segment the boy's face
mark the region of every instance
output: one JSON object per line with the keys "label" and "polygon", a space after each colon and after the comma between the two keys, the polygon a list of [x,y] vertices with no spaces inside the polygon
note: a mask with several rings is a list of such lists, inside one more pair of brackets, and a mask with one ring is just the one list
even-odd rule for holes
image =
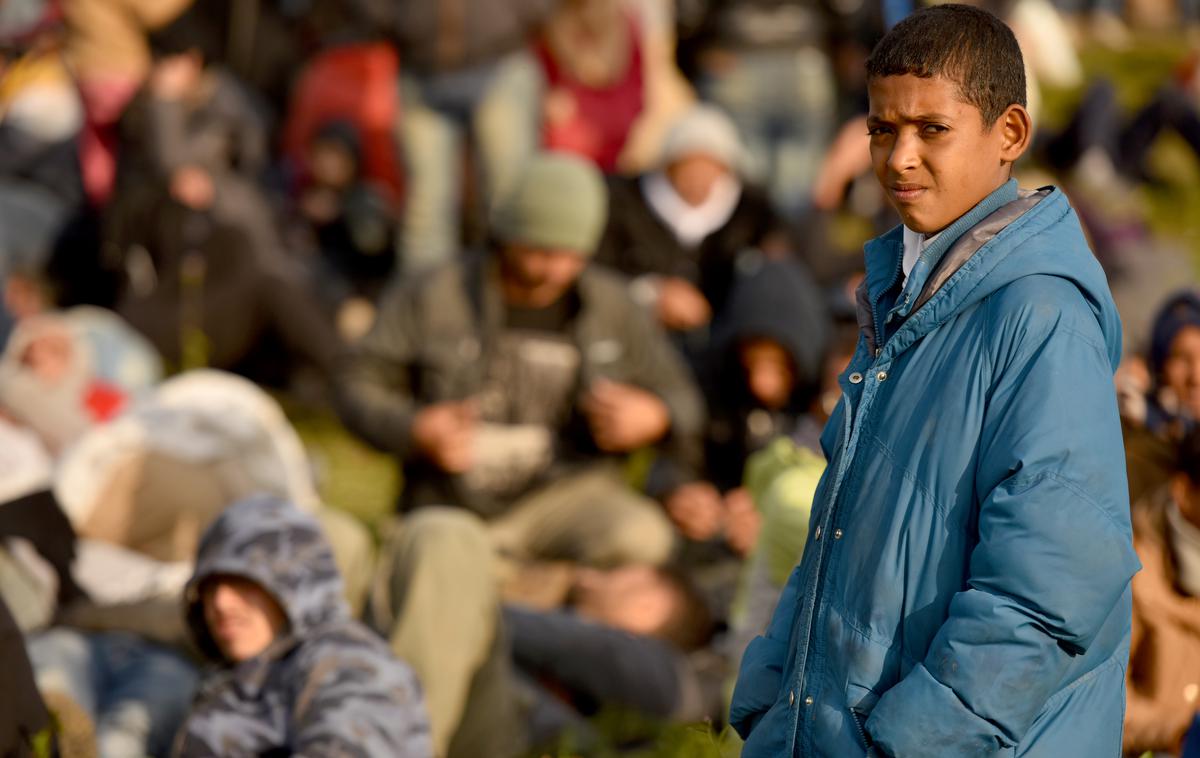
{"label": "boy's face", "polygon": [[255,583],[244,578],[222,576],[209,580],[203,585],[201,593],[205,619],[209,632],[224,657],[235,664],[261,654],[287,627],[286,615],[272,596]]}
{"label": "boy's face", "polygon": [[739,347],[739,355],[746,379],[747,386],[755,399],[768,409],[775,410],[785,407],[792,394],[795,384],[795,378],[790,355],[784,347],[773,339],[757,338],[744,341]]}
{"label": "boy's face", "polygon": [[1187,326],[1180,330],[1171,343],[1169,352],[1162,369],[1162,380],[1164,385],[1173,392],[1183,409],[1194,419],[1200,419],[1200,328],[1193,326]]}
{"label": "boy's face", "polygon": [[701,154],[693,154],[684,156],[670,164],[666,169],[666,174],[677,193],[685,202],[694,207],[700,206],[707,200],[718,181],[730,174],[730,170],[722,163],[714,158]]}
{"label": "boy's face", "polygon": [[922,78],[912,75],[879,77],[869,82],[870,110],[868,118],[871,157],[877,179],[907,227],[919,233],[938,233],[1009,179],[1011,164],[1024,152],[1029,136],[1028,114],[1020,105],[1013,105],[993,124],[986,124],[979,109],[959,98],[958,85],[944,76]]}
{"label": "boy's face", "polygon": [[573,606],[578,616],[634,634],[653,636],[668,625],[678,606],[677,591],[652,568],[645,566],[628,566],[606,571],[587,569],[580,572],[572,592]]}
{"label": "boy's face", "polygon": [[314,183],[340,190],[350,186],[353,182],[357,169],[357,161],[350,149],[337,141],[317,139],[311,147],[309,153],[309,163]]}

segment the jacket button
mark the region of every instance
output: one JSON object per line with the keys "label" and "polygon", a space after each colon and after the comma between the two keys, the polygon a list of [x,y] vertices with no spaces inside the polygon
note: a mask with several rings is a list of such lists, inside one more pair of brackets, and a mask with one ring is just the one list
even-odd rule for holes
{"label": "jacket button", "polygon": [[843,530],[839,528],[835,530],[833,535],[835,540],[840,540],[843,535]]}
{"label": "jacket button", "polygon": [[794,706],[796,698],[793,690],[789,694],[789,706]]}
{"label": "jacket button", "polygon": [[858,372],[850,373],[849,380],[852,384],[860,384],[863,380],[863,375]]}
{"label": "jacket button", "polygon": [[804,703],[806,706],[812,706],[814,703],[814,698],[811,696],[809,696],[805,698]]}
{"label": "jacket button", "polygon": [[822,534],[822,528],[819,524],[815,531],[814,537],[816,541],[820,541]]}
{"label": "jacket button", "polygon": [[885,381],[888,377],[887,371],[882,371],[882,370],[877,373],[876,377],[879,382]]}

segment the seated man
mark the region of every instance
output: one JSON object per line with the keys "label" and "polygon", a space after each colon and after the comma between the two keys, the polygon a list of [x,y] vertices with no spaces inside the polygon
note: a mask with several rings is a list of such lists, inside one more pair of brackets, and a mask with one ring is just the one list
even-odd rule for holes
{"label": "seated man", "polygon": [[[487,521],[492,545],[508,560],[564,560],[599,566],[664,562],[671,553],[675,533],[659,505],[628,487],[617,456],[666,440],[677,463],[694,466],[703,416],[702,402],[680,359],[649,318],[633,305],[618,278],[588,266],[587,253],[595,247],[604,221],[604,186],[596,169],[577,157],[546,155],[532,161],[495,221],[502,248],[492,255],[446,266],[392,293],[381,303],[378,321],[341,377],[339,399],[345,423],[368,441],[398,456],[404,468],[403,510],[417,511],[403,521],[405,530],[440,512],[427,506],[460,506]],[[415,562],[393,562],[383,568],[398,584],[427,584],[428,595],[409,593],[407,605],[399,605],[395,588],[377,593],[376,624],[390,630],[394,650],[425,674],[436,744],[443,749],[460,718],[470,665],[465,651],[490,644],[476,617],[455,621],[444,599],[456,580]],[[439,670],[435,657],[452,653],[445,663],[458,673]]]}
{"label": "seated man", "polygon": [[187,619],[195,644],[221,668],[204,682],[177,742],[176,754],[183,757],[227,755],[353,755],[426,758],[432,755],[426,716],[418,685],[410,669],[390,656],[383,642],[351,618],[333,556],[316,520],[283,501],[261,496],[232,505],[210,528],[199,546],[196,570],[186,590]]}

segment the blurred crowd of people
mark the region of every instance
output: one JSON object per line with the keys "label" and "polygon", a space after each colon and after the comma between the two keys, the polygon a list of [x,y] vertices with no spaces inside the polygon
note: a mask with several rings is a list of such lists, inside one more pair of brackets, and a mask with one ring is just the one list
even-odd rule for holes
{"label": "blurred crowd of people", "polygon": [[[869,173],[864,58],[884,31],[914,8],[910,0],[815,2],[787,0],[0,0],[0,667],[0,753],[19,755],[257,755],[520,756],[552,745],[585,756],[621,739],[598,727],[597,715],[630,714],[647,723],[722,722],[742,649],[761,630],[804,547],[812,498],[825,465],[819,433],[840,397],[837,379],[859,344],[854,302],[864,240],[897,223]],[[1125,319],[1126,359],[1118,376],[1139,555],[1126,742],[1128,753],[1184,751],[1200,699],[1200,298],[1189,254],[1153,233],[1128,188],[1161,182],[1146,159],[1159,133],[1171,129],[1200,157],[1200,46],[1130,115],[1119,108],[1111,82],[1085,82],[1075,44],[1131,45],[1131,28],[1200,30],[1196,3],[1015,0],[989,5],[1011,23],[1024,49],[1036,119],[1039,84],[1083,92],[1078,109],[1062,128],[1039,130],[1034,158],[1018,169],[1024,184],[1064,183],[1083,219]],[[402,477],[393,517],[368,525],[322,497],[309,455],[278,401],[336,414],[349,432],[394,458]]]}

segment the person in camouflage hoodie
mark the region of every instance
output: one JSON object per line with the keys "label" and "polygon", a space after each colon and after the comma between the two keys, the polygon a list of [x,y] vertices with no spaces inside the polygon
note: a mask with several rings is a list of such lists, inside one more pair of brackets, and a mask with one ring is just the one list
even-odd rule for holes
{"label": "person in camouflage hoodie", "polygon": [[332,553],[315,520],[285,501],[261,495],[233,505],[214,522],[199,545],[195,572],[185,591],[185,614],[195,644],[217,666],[205,679],[178,738],[175,753],[182,758],[223,755],[360,756],[427,758],[433,755],[424,703],[411,668],[393,658],[384,642],[350,617]]}

